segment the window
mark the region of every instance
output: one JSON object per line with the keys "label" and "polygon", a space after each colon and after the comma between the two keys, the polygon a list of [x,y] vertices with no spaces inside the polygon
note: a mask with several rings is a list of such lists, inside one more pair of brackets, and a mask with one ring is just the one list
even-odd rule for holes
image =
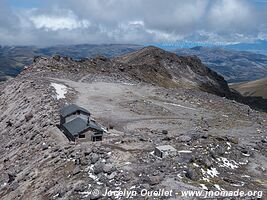
{"label": "window", "polygon": [[79,134],[79,138],[85,138],[85,134]]}
{"label": "window", "polygon": [[92,140],[93,142],[98,141],[102,141],[102,136],[101,135],[99,136],[92,136]]}

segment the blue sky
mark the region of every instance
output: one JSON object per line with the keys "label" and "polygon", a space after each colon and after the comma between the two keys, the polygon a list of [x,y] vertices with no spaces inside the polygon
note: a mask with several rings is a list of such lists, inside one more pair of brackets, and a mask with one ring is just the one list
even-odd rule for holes
{"label": "blue sky", "polygon": [[42,45],[65,44],[94,43],[135,43],[139,44],[150,43],[184,41],[206,43],[220,43],[225,44],[243,42],[252,42],[260,39],[267,40],[267,0],[167,0],[68,0],[0,0],[0,45]]}
{"label": "blue sky", "polygon": [[40,8],[45,6],[45,0],[41,1],[39,0],[9,0],[8,3],[11,7],[16,8]]}
{"label": "blue sky", "polygon": [[[45,0],[9,0],[8,2],[12,7],[17,8],[39,8],[45,6],[46,2]],[[249,0],[253,3],[258,6],[262,6],[262,4],[267,4],[267,0]]]}

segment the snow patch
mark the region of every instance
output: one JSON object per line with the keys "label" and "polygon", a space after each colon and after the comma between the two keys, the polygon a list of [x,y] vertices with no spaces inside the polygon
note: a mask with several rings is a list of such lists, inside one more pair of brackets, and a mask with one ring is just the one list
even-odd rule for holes
{"label": "snow patch", "polygon": [[94,173],[89,172],[89,178],[94,179],[92,180],[97,181],[98,179],[98,177],[93,174]]}
{"label": "snow patch", "polygon": [[178,151],[178,153],[192,153],[192,151],[188,150],[182,150]]}
{"label": "snow patch", "polygon": [[91,191],[85,191],[83,192],[79,192],[79,194],[83,195],[83,199],[84,198],[88,197],[91,193]]}
{"label": "snow patch", "polygon": [[163,102],[165,104],[171,105],[183,108],[193,110],[197,110],[197,109],[185,106],[181,106],[183,105],[173,103]]}
{"label": "snow patch", "polygon": [[212,177],[216,177],[220,174],[219,173],[216,168],[212,168],[207,170],[207,174],[211,176]]}
{"label": "snow patch", "polygon": [[238,187],[242,187],[246,184],[244,182],[240,182],[238,185],[238,183],[234,184],[230,184],[233,186]]}
{"label": "snow patch", "polygon": [[130,190],[132,190],[136,188],[136,186],[132,186],[131,188],[130,186]]}
{"label": "snow patch", "polygon": [[90,165],[92,166],[89,166],[89,173],[88,171],[89,178],[94,179],[92,180],[97,181],[100,179],[95,175],[94,175],[92,171],[93,171],[94,165]]}
{"label": "snow patch", "polygon": [[51,86],[54,87],[54,88],[56,91],[57,96],[56,97],[58,100],[64,98],[65,98],[65,94],[67,93],[67,87],[64,85],[63,84],[51,83]]}
{"label": "snow patch", "polygon": [[52,200],[53,199],[57,198],[60,194],[58,192],[56,195],[52,196]]}
{"label": "snow patch", "polygon": [[208,189],[205,184],[200,184],[201,188],[205,190],[209,190]]}
{"label": "snow patch", "polygon": [[180,180],[181,179],[183,178],[181,174],[179,173],[178,172],[177,176]]}
{"label": "snow patch", "polygon": [[243,153],[241,154],[247,157],[251,156],[250,155],[250,154]]}
{"label": "snow patch", "polygon": [[242,178],[250,178],[252,176],[246,175],[241,175]]}
{"label": "snow patch", "polygon": [[209,169],[206,171],[202,168],[200,169],[203,175],[207,175],[205,174],[209,175],[205,179],[203,176],[203,181],[204,179],[209,182],[209,179],[206,179],[209,178],[210,177],[214,178],[212,177],[216,177],[221,173],[218,172],[216,168],[213,168]]}
{"label": "snow patch", "polygon": [[194,163],[193,162],[193,166],[198,167],[200,167],[198,164]]}
{"label": "snow patch", "polygon": [[0,186],[3,187],[4,187],[8,184],[6,183],[4,183]]}
{"label": "snow patch", "polygon": [[214,187],[218,190],[220,191],[225,190],[221,188],[218,184],[214,184]]}
{"label": "snow patch", "polygon": [[243,161],[245,162],[239,162],[240,165],[247,165],[249,161],[247,160]]}
{"label": "snow patch", "polygon": [[231,148],[231,146],[230,142],[226,142],[228,146],[227,149],[228,150],[232,149]]}
{"label": "snow patch", "polygon": [[237,163],[233,160],[229,161],[227,158],[221,157],[222,158],[217,158],[219,161],[222,160],[223,164],[220,165],[220,167],[225,167],[233,169],[235,169],[239,167],[238,164],[239,163]]}

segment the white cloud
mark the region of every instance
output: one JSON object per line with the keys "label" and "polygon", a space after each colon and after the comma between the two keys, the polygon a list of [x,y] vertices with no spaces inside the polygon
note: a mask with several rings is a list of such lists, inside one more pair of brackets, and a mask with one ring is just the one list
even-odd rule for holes
{"label": "white cloud", "polygon": [[244,31],[244,29],[251,29],[252,21],[256,22],[255,21],[254,16],[255,18],[255,14],[252,8],[246,1],[240,0],[221,0],[219,1],[217,0],[212,6],[208,15],[208,24],[210,24],[211,28],[216,30],[217,31],[229,32],[229,31],[233,32],[234,31]]}
{"label": "white cloud", "polygon": [[247,41],[259,38],[266,38],[267,26],[267,4],[260,7],[256,6],[248,0],[189,0],[185,1],[169,0],[103,0],[47,0],[44,7],[34,9],[30,8],[18,9],[14,10],[6,5],[3,0],[0,0],[0,44],[25,44],[46,45],[76,43],[141,43],[165,41],[182,40],[218,42],[224,42]]}
{"label": "white cloud", "polygon": [[87,20],[81,20],[77,19],[77,17],[71,13],[70,13],[66,16],[56,16],[50,15],[52,16],[47,15],[43,15],[31,16],[30,19],[33,23],[36,28],[39,29],[44,29],[47,31],[55,31],[65,29],[70,30],[82,28],[81,29],[87,28],[90,26],[90,22]]}

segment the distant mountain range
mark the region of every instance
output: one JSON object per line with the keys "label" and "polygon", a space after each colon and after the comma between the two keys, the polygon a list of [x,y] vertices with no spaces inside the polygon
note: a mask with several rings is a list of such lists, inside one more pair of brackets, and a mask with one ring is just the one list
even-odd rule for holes
{"label": "distant mountain range", "polygon": [[247,51],[260,54],[264,54],[267,55],[267,41],[265,40],[256,40],[256,41],[249,43],[238,43],[230,44],[207,42],[199,42],[183,41],[169,42],[153,43],[147,44],[149,45],[153,45],[166,50],[171,51],[178,49],[191,48],[198,46],[213,48],[219,48],[231,50],[242,51]]}
{"label": "distant mountain range", "polygon": [[198,57],[210,68],[223,76],[229,82],[238,82],[249,81],[259,79],[267,76],[267,56],[265,55],[242,51],[228,50],[220,48],[200,47],[196,47],[188,49],[176,49],[174,52],[179,55],[183,55],[186,56],[190,55],[194,55]]}
{"label": "distant mountain range", "polygon": [[85,44],[83,45],[79,45],[57,46],[44,48],[40,48],[32,46],[0,46],[0,81],[6,80],[9,77],[13,77],[17,75],[25,65],[31,64],[33,57],[38,56],[49,56],[56,55],[67,56],[72,58],[77,59],[88,57],[94,57],[100,55],[107,57],[112,57],[120,55],[131,52],[138,49],[142,48],[142,46],[129,44],[115,44],[95,45],[91,45]]}
{"label": "distant mountain range", "polygon": [[240,43],[229,45],[223,46],[223,48],[233,50],[244,51],[248,51],[256,53],[264,54],[267,55],[267,41],[265,40],[258,40],[252,43]]}
{"label": "distant mountain range", "polygon": [[[202,47],[186,48],[171,50],[178,55],[195,55],[199,57],[204,64],[224,77],[229,82],[239,82],[256,80],[267,76],[267,55],[263,55],[255,53],[249,52],[231,50],[230,48],[241,48],[245,49],[251,46],[242,44],[229,46],[225,49],[214,47]],[[77,59],[88,57],[96,57],[98,54],[109,58],[135,51],[144,47],[140,45],[124,44],[115,44],[93,45],[83,44],[85,45],[77,45],[57,46],[44,48],[40,48],[32,46],[28,46],[0,47],[0,81],[5,80],[9,77],[13,77],[17,75],[25,65],[31,64],[34,56],[47,56],[58,55],[70,57]],[[258,44],[264,47],[264,41],[262,41]]]}

